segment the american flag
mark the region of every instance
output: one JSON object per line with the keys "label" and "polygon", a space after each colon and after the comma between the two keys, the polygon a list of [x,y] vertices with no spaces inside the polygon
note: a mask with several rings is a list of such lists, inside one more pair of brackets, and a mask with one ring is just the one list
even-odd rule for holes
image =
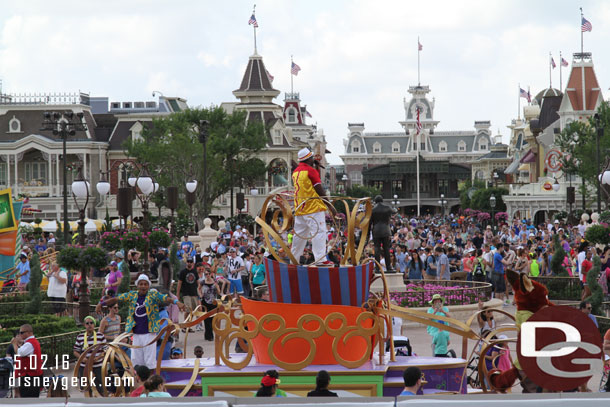
{"label": "american flag", "polygon": [[298,74],[298,73],[301,69],[298,65],[293,62],[291,64],[291,74],[297,76]]}
{"label": "american flag", "polygon": [[590,22],[586,19],[583,17],[582,16],[581,28],[581,32],[591,32],[592,30],[592,26]]}
{"label": "american flag", "polygon": [[312,118],[313,116],[309,113],[310,112],[306,110],[305,112],[307,117]]}
{"label": "american flag", "polygon": [[274,76],[272,76],[265,68],[266,75],[267,75],[270,82],[273,82],[274,78]]}
{"label": "american flag", "polygon": [[528,102],[531,102],[531,96],[529,92],[530,91],[525,91],[524,89],[520,88],[520,97],[524,98],[528,100]]}
{"label": "american flag", "polygon": [[554,61],[553,57],[551,57],[551,61],[550,62],[553,69],[557,68],[556,67],[556,63]]}
{"label": "american flag", "polygon": [[568,66],[569,66],[568,60],[567,62],[564,58],[561,58],[561,66],[567,67]]}
{"label": "american flag", "polygon": [[248,25],[253,25],[254,27],[258,27],[258,25],[257,21],[255,17],[255,14],[252,14],[248,22]]}
{"label": "american flag", "polygon": [[422,127],[422,125],[420,119],[420,111],[419,107],[417,107],[416,112],[416,126],[417,134],[420,134]]}
{"label": "american flag", "polygon": [[418,51],[419,51],[423,50],[423,46],[422,45],[419,41],[418,39]]}

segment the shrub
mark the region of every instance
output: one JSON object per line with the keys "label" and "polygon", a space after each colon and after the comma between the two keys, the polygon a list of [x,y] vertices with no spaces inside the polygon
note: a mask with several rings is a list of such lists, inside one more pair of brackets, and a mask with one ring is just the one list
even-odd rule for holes
{"label": "shrub", "polygon": [[496,221],[501,222],[506,222],[508,219],[508,213],[506,212],[499,212],[495,214],[495,217]]}
{"label": "shrub", "polygon": [[551,268],[553,275],[561,277],[570,277],[568,272],[563,265],[564,260],[566,256],[566,253],[559,239],[559,235],[555,234],[553,238],[554,253],[551,259]]}
{"label": "shrub", "polygon": [[0,343],[7,342],[11,340],[15,331],[25,324],[32,325],[35,336],[39,337],[63,333],[75,331],[78,329],[75,322],[74,318],[70,317],[59,317],[54,315],[32,314],[23,314],[21,315],[11,316],[3,318],[1,326],[5,329],[0,330]]}
{"label": "shrub", "polygon": [[75,246],[70,246],[70,245],[63,248],[59,253],[57,257],[57,261],[60,266],[65,268],[68,270],[81,270],[86,267],[101,268],[108,264],[107,252],[104,249],[92,246],[85,247]]}
{"label": "shrub", "polygon": [[599,274],[601,270],[601,261],[599,256],[595,256],[593,259],[593,266],[587,274],[586,279],[588,285],[591,291],[591,295],[584,300],[590,301],[593,309],[591,313],[598,315],[602,315],[603,290],[598,281]]}
{"label": "shrub", "polygon": [[26,312],[30,314],[37,314],[40,312],[41,304],[41,295],[40,288],[42,277],[42,272],[40,267],[40,263],[38,253],[34,252],[30,261],[30,279],[28,287],[29,294],[30,292],[31,301],[26,308]]}
{"label": "shrub", "polygon": [[609,236],[610,231],[608,227],[601,225],[592,225],[586,229],[585,236],[586,240],[592,243],[597,244],[602,244],[604,245],[610,243],[610,234]]}
{"label": "shrub", "polygon": [[108,251],[115,251],[121,248],[121,241],[120,239],[122,232],[118,231],[112,231],[108,232],[104,232],[101,237],[100,242],[101,246]]}
{"label": "shrub", "polygon": [[122,242],[122,248],[126,251],[134,249],[141,252],[145,251],[149,241],[149,237],[150,231],[146,234],[138,231],[133,231],[126,233],[119,238]]}
{"label": "shrub", "polygon": [[177,281],[178,279],[178,275],[180,268],[180,262],[177,255],[178,249],[178,244],[174,242],[171,247],[170,252],[169,260],[173,271],[173,279]]}
{"label": "shrub", "polygon": [[155,230],[150,233],[149,238],[151,247],[156,248],[162,247],[163,248],[167,248],[171,243],[171,237],[166,231],[160,230]]}

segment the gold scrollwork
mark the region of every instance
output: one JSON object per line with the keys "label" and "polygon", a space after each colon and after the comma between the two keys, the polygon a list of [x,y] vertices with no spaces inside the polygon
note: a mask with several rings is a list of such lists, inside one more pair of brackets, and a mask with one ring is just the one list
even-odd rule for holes
{"label": "gold scrollwork", "polygon": [[[347,319],[343,314],[336,312],[330,314],[323,319],[319,315],[309,314],[304,314],[297,321],[296,327],[286,327],[286,322],[282,316],[275,314],[268,314],[258,320],[251,315],[247,314],[239,318],[238,325],[232,323],[228,312],[217,314],[213,325],[216,338],[216,360],[235,370],[240,370],[250,363],[253,352],[251,340],[259,334],[270,339],[267,349],[268,356],[275,365],[283,369],[292,371],[301,370],[312,363],[315,358],[317,350],[315,339],[325,334],[333,337],[332,350],[333,355],[340,365],[350,368],[355,368],[365,363],[370,357],[373,345],[373,337],[379,334],[380,325],[379,318],[373,312],[363,311],[357,318],[355,325],[348,325]],[[284,346],[291,340],[303,340],[310,346],[307,353],[303,352],[304,358],[296,362],[291,362],[280,359],[275,350],[277,346]],[[340,344],[347,345],[349,341],[361,337],[367,344],[366,350],[358,360],[347,360],[340,355],[338,348]],[[245,357],[239,362],[232,361],[229,356],[230,344],[237,338],[246,339],[248,347]]]}

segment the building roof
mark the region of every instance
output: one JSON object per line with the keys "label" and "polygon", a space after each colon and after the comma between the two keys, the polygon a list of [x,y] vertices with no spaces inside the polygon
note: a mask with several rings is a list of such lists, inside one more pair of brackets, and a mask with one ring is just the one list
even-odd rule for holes
{"label": "building roof", "polygon": [[540,115],[539,116],[539,127],[543,130],[553,123],[559,119],[558,111],[562,101],[563,95],[558,95],[556,96],[546,96],[543,98]]}
{"label": "building roof", "polygon": [[565,93],[571,106],[571,110],[576,111],[592,111],[596,109],[598,103],[601,102],[601,91],[593,66],[590,53],[575,54],[568,82],[566,86]]}
{"label": "building roof", "polygon": [[261,56],[257,54],[255,54],[250,57],[240,86],[235,92],[262,91],[273,91],[279,94],[278,90],[274,89],[269,78]]}

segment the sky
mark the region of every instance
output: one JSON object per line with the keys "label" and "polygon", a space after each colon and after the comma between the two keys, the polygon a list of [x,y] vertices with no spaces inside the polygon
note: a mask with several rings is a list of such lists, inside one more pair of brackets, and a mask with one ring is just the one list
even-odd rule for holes
{"label": "sky", "polygon": [[[472,130],[475,120],[491,120],[494,135],[499,131],[507,143],[510,131],[506,127],[518,114],[518,87],[530,88],[532,95],[549,86],[549,51],[557,64],[551,75],[553,87],[559,87],[559,51],[570,64],[573,52],[580,52],[580,10],[591,23],[594,30],[584,33],[584,50],[591,53],[605,100],[608,96],[610,57],[607,44],[610,34],[610,1],[528,0],[393,1],[389,0],[331,1],[258,0],[256,6],[258,51],[274,78],[274,87],[282,92],[275,102],[282,105],[285,92],[290,92],[290,55],[302,69],[294,79],[294,87],[314,118],[307,119],[325,131],[332,164],[340,164],[349,122],[365,122],[365,131],[403,131],[398,122],[405,119],[403,100],[409,86],[417,85],[417,40],[421,41],[421,84],[430,86],[430,96],[436,99],[435,119],[440,121],[437,130]],[[190,106],[207,106],[236,101],[231,92],[239,87],[249,57],[253,52],[253,29],[248,24],[254,2],[238,1],[177,0],[173,2],[150,0],[67,1],[0,0],[0,75],[5,93],[42,92],[86,92],[94,96],[107,96],[113,101],[149,101],[154,91],[187,99]],[[567,81],[570,68],[563,68],[563,86]]]}

